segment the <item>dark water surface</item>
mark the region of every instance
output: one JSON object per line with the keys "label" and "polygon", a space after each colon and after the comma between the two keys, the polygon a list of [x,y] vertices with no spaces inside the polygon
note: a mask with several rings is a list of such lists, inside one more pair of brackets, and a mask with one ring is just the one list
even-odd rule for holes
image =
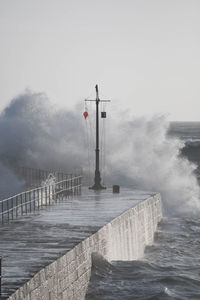
{"label": "dark water surface", "polygon": [[[94,256],[91,280],[86,297],[87,300],[119,300],[128,299],[149,300],[167,300],[178,299],[182,300],[191,299],[193,300],[200,299],[200,219],[188,216],[180,218],[164,218],[158,227],[155,237],[155,241],[153,245],[147,247],[143,259],[136,261],[121,261],[109,263],[101,257]],[[186,157],[197,165],[196,175],[200,184],[200,122],[175,122],[170,125],[169,136],[177,137],[184,141],[185,145],[180,154]]]}
{"label": "dark water surface", "polygon": [[191,218],[176,218],[172,219],[164,218],[158,227],[158,230],[155,236],[155,244],[147,247],[144,256],[142,260],[126,262],[118,261],[111,264],[107,262],[101,257],[94,257],[93,262],[93,266],[91,280],[86,298],[88,300],[103,299],[107,300],[112,299],[164,299],[200,299],[200,220]]}

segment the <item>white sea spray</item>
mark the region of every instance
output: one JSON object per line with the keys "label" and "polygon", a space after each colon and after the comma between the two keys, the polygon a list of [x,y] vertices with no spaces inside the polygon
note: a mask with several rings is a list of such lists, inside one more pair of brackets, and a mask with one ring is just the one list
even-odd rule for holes
{"label": "white sea spray", "polygon": [[[129,186],[139,189],[162,193],[165,213],[173,215],[199,213],[200,208],[199,193],[199,187],[194,172],[196,166],[180,155],[180,151],[184,147],[184,143],[177,138],[169,137],[168,132],[169,123],[166,117],[162,116],[143,117],[137,118],[126,112],[122,112],[115,118],[111,109],[107,119],[106,132],[106,169],[102,174],[106,174],[105,183]],[[49,169],[51,168],[57,170],[62,169],[67,171],[73,168],[83,167],[86,175],[89,169],[88,162],[88,152],[86,140],[86,128],[82,114],[83,105],[77,105],[77,109],[69,111],[65,109],[59,110],[52,106],[44,93],[34,93],[26,90],[24,93],[14,98],[5,110],[0,114],[0,161],[1,191],[12,190],[13,193],[17,191],[21,185],[14,173],[18,166],[33,166],[37,168]],[[94,125],[88,127],[90,139],[94,139]],[[92,147],[90,155],[93,161],[94,155],[94,150]],[[88,116],[94,121],[93,111]],[[93,141],[90,145],[95,145]]]}
{"label": "white sea spray", "polygon": [[108,178],[113,178],[113,182],[123,185],[130,185],[136,188],[140,189],[153,191],[161,193],[163,200],[165,213],[172,215],[183,214],[195,214],[200,212],[200,202],[199,198],[200,192],[199,186],[194,172],[196,165],[190,162],[185,158],[180,155],[181,150],[185,144],[177,138],[173,138],[168,135],[169,122],[167,121],[165,116],[155,116],[150,118],[145,117],[141,118],[134,118],[121,122],[116,121],[110,134],[115,137],[112,143],[107,160],[107,173]]}

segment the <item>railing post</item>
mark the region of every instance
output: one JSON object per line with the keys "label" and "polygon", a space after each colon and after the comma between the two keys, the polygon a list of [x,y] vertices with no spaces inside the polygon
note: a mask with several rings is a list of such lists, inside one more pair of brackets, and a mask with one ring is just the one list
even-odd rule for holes
{"label": "railing post", "polygon": [[68,192],[69,186],[69,176],[67,176],[67,180],[66,184],[67,188],[67,196],[69,194],[69,190]]}
{"label": "railing post", "polygon": [[8,200],[6,200],[7,208],[7,212],[8,220],[9,222],[9,207]]}
{"label": "railing post", "polygon": [[13,202],[13,198],[11,198],[11,211],[12,221],[13,219],[13,206],[14,208]]}
{"label": "railing post", "polygon": [[2,223],[3,225],[4,218],[3,205],[4,201],[3,203],[3,199],[1,203],[1,207],[2,219]]}
{"label": "railing post", "polygon": [[41,208],[43,205],[43,186],[41,189]]}
{"label": "railing post", "polygon": [[18,215],[18,194],[16,197],[16,204],[15,202],[16,206],[16,219]]}
{"label": "railing post", "polygon": [[21,203],[21,215],[23,215],[23,197],[22,193],[20,197]]}
{"label": "railing post", "polygon": [[47,207],[47,187],[45,185],[45,204]]}
{"label": "railing post", "polygon": [[52,203],[56,202],[54,200],[54,184],[52,184],[51,187],[51,195]]}
{"label": "railing post", "polygon": [[75,176],[74,180],[74,184],[73,187],[74,185],[73,192],[75,195],[76,193],[76,180],[77,182],[76,174],[73,176]]}
{"label": "railing post", "polygon": [[78,194],[80,194],[80,177],[79,175],[78,182]]}
{"label": "railing post", "polygon": [[37,207],[39,211],[39,197],[40,199],[39,187],[37,190],[37,202],[38,206]]}
{"label": "railing post", "polygon": [[48,196],[49,200],[49,206],[51,202],[51,197],[50,188],[50,184],[48,187],[49,198]]}
{"label": "railing post", "polygon": [[55,183],[54,188],[54,192],[55,196],[54,197],[55,201],[58,202],[58,198],[57,189],[58,191],[57,187],[57,183]]}
{"label": "railing post", "polygon": [[34,210],[35,212],[36,205],[35,201],[36,203],[36,197],[35,196],[36,194],[34,189],[33,194],[33,199],[34,197],[33,202],[34,206]]}
{"label": "railing post", "polygon": [[34,204],[34,200],[32,204],[32,202],[34,195],[33,194],[33,190],[29,192],[29,203],[30,213],[33,209]]}
{"label": "railing post", "polygon": [[27,193],[25,191],[25,211],[27,215]]}

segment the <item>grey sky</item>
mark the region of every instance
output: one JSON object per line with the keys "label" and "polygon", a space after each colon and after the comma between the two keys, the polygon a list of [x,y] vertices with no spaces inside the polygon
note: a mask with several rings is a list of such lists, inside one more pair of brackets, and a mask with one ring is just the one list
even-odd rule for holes
{"label": "grey sky", "polygon": [[200,0],[195,0],[81,0],[0,0],[0,106],[1,110],[12,98],[27,88],[37,92],[45,91],[54,103],[70,107],[86,97],[92,92],[94,98],[94,85],[98,83],[103,94],[112,99],[112,106],[118,105],[122,109],[130,109],[136,115],[151,114],[160,112],[169,114],[170,120],[200,120],[200,75]]}

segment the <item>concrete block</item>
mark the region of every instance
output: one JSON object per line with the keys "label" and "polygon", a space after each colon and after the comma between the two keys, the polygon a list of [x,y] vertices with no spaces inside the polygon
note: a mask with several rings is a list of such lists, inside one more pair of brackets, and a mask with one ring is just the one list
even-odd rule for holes
{"label": "concrete block", "polygon": [[74,249],[70,250],[66,255],[66,260],[67,264],[71,263],[71,260],[72,262],[75,258],[75,254]]}
{"label": "concrete block", "polygon": [[68,264],[68,269],[70,275],[76,268],[76,263],[74,259],[73,262],[72,260],[70,264]]}
{"label": "concrete block", "polygon": [[72,299],[73,299],[73,289],[68,288],[68,289],[63,292],[63,299],[67,300]]}
{"label": "concrete block", "polygon": [[75,281],[77,280],[78,276],[78,272],[79,271],[75,270],[71,273],[70,273],[69,277],[69,281],[71,284]]}
{"label": "concrete block", "polygon": [[93,235],[89,237],[89,248],[92,248],[94,244]]}
{"label": "concrete block", "polygon": [[31,284],[30,289],[31,291],[39,287],[41,283],[40,278],[40,276],[38,272],[32,279],[30,282]]}
{"label": "concrete block", "polygon": [[59,281],[62,280],[60,281],[64,280],[65,276],[65,268],[63,267],[59,272],[58,274],[57,272],[57,281]]}
{"label": "concrete block", "polygon": [[45,274],[45,279],[47,280],[52,277],[54,272],[54,268],[53,268],[52,264],[44,268]]}
{"label": "concrete block", "polygon": [[77,270],[78,274],[78,278],[82,276],[81,275],[85,273],[86,271],[87,273],[88,267],[90,270],[90,265],[89,267],[87,263],[83,263],[83,264],[79,266]]}
{"label": "concrete block", "polygon": [[39,288],[36,289],[30,292],[30,294],[31,300],[38,300],[42,298],[43,292],[41,295],[41,289]]}
{"label": "concrete block", "polygon": [[45,281],[46,279],[45,274],[45,270],[43,269],[39,272],[40,280],[41,283]]}

